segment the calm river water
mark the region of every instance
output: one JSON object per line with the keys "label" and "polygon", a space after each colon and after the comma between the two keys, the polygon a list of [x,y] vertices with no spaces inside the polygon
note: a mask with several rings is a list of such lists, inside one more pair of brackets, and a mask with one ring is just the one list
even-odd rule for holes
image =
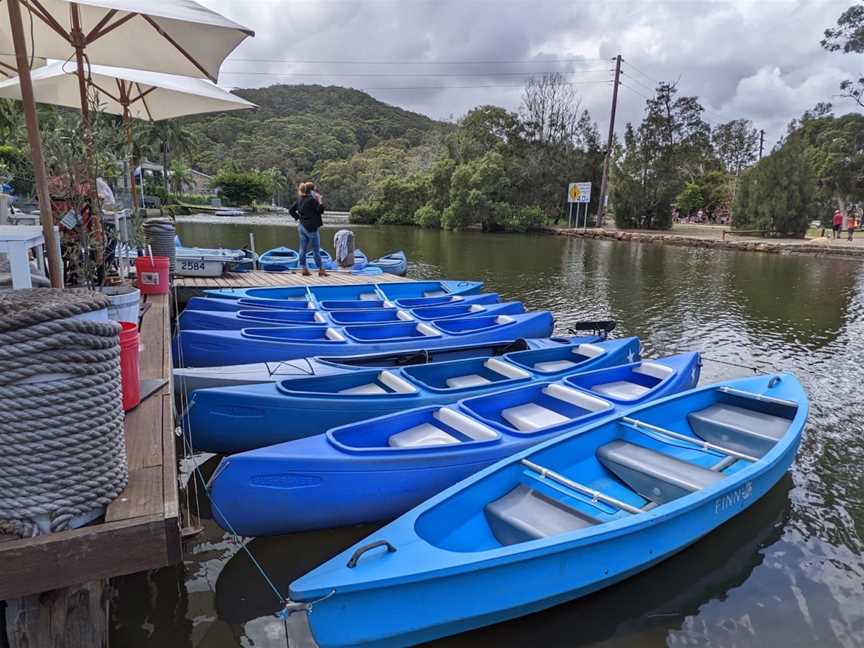
{"label": "calm river water", "polygon": [[[815,645],[864,646],[864,340],[864,264],[850,261],[537,236],[425,231],[407,228],[356,228],[358,243],[371,258],[402,247],[410,258],[409,277],[483,279],[488,289],[533,308],[554,310],[560,332],[577,320],[610,317],[618,321],[617,335],[639,335],[647,356],[692,348],[704,352],[703,382],[753,373],[748,367],[796,372],[811,398],[811,416],[794,470],[767,496],[734,520],[670,560],[610,589],[532,616],[436,642],[434,646],[811,646]],[[112,607],[112,645],[127,648],[143,646],[227,648],[286,646],[282,622],[272,617],[279,604],[237,543],[213,523],[205,502],[201,503],[205,532],[187,545],[184,565],[118,579]],[[291,580],[368,534],[373,526],[253,540],[248,546],[283,592]],[[239,247],[248,240],[249,226],[186,224],[179,228],[186,245]],[[255,227],[258,250],[297,242],[294,228]],[[216,467],[213,459],[203,466],[206,473]],[[332,230],[324,230],[323,240],[332,242]]]}

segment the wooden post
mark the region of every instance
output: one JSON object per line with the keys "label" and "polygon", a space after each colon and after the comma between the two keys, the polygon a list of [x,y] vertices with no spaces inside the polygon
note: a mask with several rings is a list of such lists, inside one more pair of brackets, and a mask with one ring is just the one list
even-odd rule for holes
{"label": "wooden post", "polygon": [[606,154],[603,167],[599,199],[597,225],[603,227],[605,223],[609,171],[614,133],[615,121],[617,106],[618,90],[620,82],[620,78],[622,58],[620,54],[615,57],[615,75],[613,83],[613,92]]}
{"label": "wooden post", "polygon": [[6,618],[6,631],[9,648],[99,648],[107,645],[107,620],[106,581],[100,580],[88,583],[7,601]]}
{"label": "wooden post", "polygon": [[63,288],[63,278],[62,266],[55,235],[50,195],[41,144],[38,117],[36,111],[22,19],[19,0],[7,0],[11,32],[15,50],[24,111],[36,187],[40,211],[40,221],[48,257],[48,263],[52,287]]}

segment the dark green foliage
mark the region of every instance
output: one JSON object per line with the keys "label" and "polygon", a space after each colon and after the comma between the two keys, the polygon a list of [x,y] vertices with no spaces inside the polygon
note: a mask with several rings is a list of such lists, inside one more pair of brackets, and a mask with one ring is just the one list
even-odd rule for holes
{"label": "dark green foliage", "polygon": [[738,229],[750,229],[791,236],[803,236],[810,221],[819,216],[818,186],[805,144],[797,138],[762,160],[740,178],[739,187],[733,210],[734,215],[733,226]]}
{"label": "dark green foliage", "polygon": [[20,195],[30,195],[33,191],[33,172],[32,163],[29,156],[19,149],[15,147],[6,145],[0,146],[0,174],[8,176],[14,193]]}
{"label": "dark green foliage", "polygon": [[165,196],[165,204],[183,204],[209,206],[215,197],[209,195],[187,194],[180,195],[176,194],[170,193]]}
{"label": "dark green foliage", "polygon": [[415,224],[425,228],[440,228],[441,224],[441,211],[438,210],[430,204],[425,204],[416,211],[414,215],[414,222]]}
{"label": "dark green foliage", "polygon": [[232,171],[223,171],[212,179],[211,186],[219,191],[225,203],[232,206],[243,206],[250,205],[255,202],[267,199],[270,195],[272,186],[267,176],[259,171],[248,171],[244,172]]}

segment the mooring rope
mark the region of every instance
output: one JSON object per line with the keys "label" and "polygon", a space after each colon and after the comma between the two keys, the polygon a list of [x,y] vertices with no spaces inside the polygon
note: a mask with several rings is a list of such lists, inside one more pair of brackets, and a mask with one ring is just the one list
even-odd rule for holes
{"label": "mooring rope", "polygon": [[[105,295],[81,290],[36,289],[0,292],[0,438],[4,443],[0,458],[0,532],[26,536],[65,530],[73,519],[94,512],[117,497],[128,483],[121,396],[119,356],[119,323],[72,318],[109,307]],[[38,376],[46,380],[25,382]]]}

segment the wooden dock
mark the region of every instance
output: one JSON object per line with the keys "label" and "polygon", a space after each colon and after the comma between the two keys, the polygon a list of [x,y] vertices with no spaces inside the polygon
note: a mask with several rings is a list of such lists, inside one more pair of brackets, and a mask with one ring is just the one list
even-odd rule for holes
{"label": "wooden dock", "polygon": [[[72,605],[80,590],[90,597],[88,605],[98,611],[100,603],[95,597],[103,595],[104,579],[162,567],[181,561],[177,466],[170,381],[166,383],[125,416],[125,434],[129,471],[129,485],[108,508],[103,522],[78,529],[24,539],[0,536],[0,601],[7,600],[7,632],[14,647],[13,634],[25,631],[32,641],[41,623],[50,618],[55,629],[44,628],[45,633],[51,632],[52,645],[87,645],[64,634],[63,621],[73,615],[71,610],[52,608],[45,600],[55,601],[55,605]],[[141,330],[140,368],[142,381],[149,379],[169,381],[171,372],[170,343],[171,313],[169,295],[147,296],[148,310],[144,313]],[[97,627],[93,629],[96,638],[105,621],[96,619],[92,609],[88,617]],[[34,641],[23,645],[41,646],[50,644]],[[76,620],[70,617],[67,625],[74,625]],[[71,596],[68,587],[77,595]]]}

